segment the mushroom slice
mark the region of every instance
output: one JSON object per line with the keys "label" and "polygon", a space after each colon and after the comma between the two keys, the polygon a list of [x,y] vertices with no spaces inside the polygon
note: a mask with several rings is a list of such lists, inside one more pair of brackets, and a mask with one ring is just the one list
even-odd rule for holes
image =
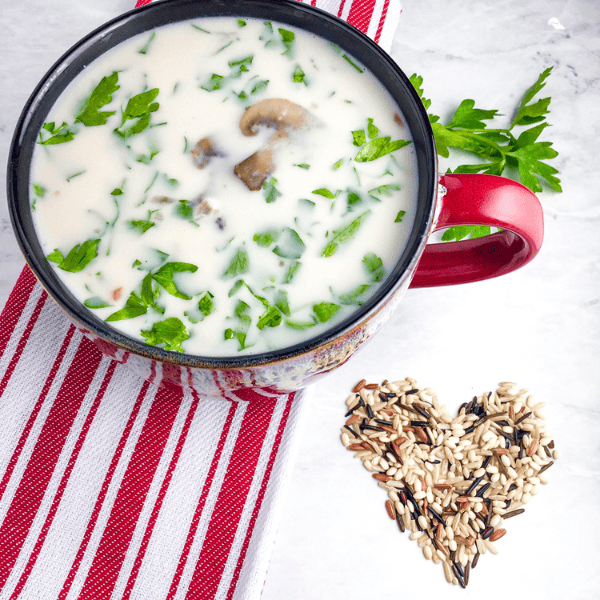
{"label": "mushroom slice", "polygon": [[253,136],[257,134],[259,126],[265,126],[272,127],[278,130],[285,129],[299,129],[309,125],[311,114],[301,106],[287,99],[275,98],[259,101],[247,109],[241,119],[239,125],[242,132],[245,136]]}
{"label": "mushroom slice", "polygon": [[200,139],[191,152],[191,154],[198,169],[203,169],[209,162],[212,157],[223,156],[216,147],[213,141],[208,137]]}
{"label": "mushroom slice", "polygon": [[234,167],[234,172],[237,177],[242,180],[249,190],[253,191],[257,191],[261,189],[264,183],[274,170],[275,166],[273,159],[273,150],[269,147],[259,150]]}
{"label": "mushroom slice", "polygon": [[318,123],[311,113],[301,106],[287,99],[275,98],[257,102],[246,110],[241,119],[239,124],[241,132],[246,136],[253,136],[257,134],[260,126],[272,127],[276,130],[275,134],[270,138],[265,146],[243,161],[235,166],[234,173],[252,191],[260,190],[263,184],[275,169],[274,158],[274,151],[277,144],[288,137],[290,131],[309,127]]}

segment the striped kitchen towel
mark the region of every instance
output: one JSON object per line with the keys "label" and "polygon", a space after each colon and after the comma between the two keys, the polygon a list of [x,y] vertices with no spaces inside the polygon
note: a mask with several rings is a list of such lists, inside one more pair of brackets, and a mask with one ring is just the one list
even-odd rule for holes
{"label": "striped kitchen towel", "polygon": [[[202,397],[190,389],[167,383],[158,385],[135,374],[125,363],[105,357],[70,321],[36,281],[30,270],[25,267],[0,318],[0,599],[51,600],[166,599],[257,599],[263,586],[307,400],[305,390],[280,397],[248,390],[224,394],[222,399]],[[342,17],[389,49],[401,8],[392,0],[314,0],[310,3]]]}

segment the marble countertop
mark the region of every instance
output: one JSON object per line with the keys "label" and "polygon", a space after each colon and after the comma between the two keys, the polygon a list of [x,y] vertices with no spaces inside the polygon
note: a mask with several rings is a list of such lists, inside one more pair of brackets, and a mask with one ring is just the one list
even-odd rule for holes
{"label": "marble countertop", "polygon": [[[504,598],[511,597],[584,599],[600,598],[600,518],[597,512],[600,489],[600,406],[598,402],[600,343],[600,193],[596,181],[600,149],[600,4],[594,0],[468,1],[406,0],[391,54],[405,72],[423,75],[426,96],[433,100],[432,109],[444,119],[465,98],[474,98],[478,107],[512,113],[523,93],[546,67],[555,67],[541,97],[552,96],[548,134],[560,156],[552,162],[559,169],[564,193],[545,191],[538,196],[544,208],[546,232],[541,253],[525,268],[496,280],[444,288],[409,290],[388,324],[354,359],[315,386],[262,598],[269,600],[394,598],[431,596]],[[548,472],[550,482],[529,504],[525,515],[509,523],[507,536],[497,543],[500,555],[482,557],[466,591],[446,584],[441,568],[425,561],[417,545],[398,533],[384,511],[385,494],[338,441],[347,395],[357,380],[401,379],[407,375],[436,390],[452,413],[461,403],[510,379],[542,400],[562,459]],[[132,0],[27,0],[4,0],[0,7],[0,162],[5,165],[11,136],[21,108],[40,77],[65,50],[94,27],[131,8]],[[0,202],[0,303],[2,307],[24,264],[11,229],[5,201]]]}

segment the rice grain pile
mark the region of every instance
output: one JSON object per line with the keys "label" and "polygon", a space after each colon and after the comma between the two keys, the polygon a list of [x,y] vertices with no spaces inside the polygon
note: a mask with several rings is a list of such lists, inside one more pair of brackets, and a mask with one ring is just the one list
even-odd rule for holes
{"label": "rice grain pile", "polygon": [[456,418],[451,417],[432,389],[420,387],[413,378],[368,385],[364,379],[356,385],[347,400],[347,420],[341,431],[341,440],[345,447],[354,452],[389,496],[384,507],[402,532],[410,530],[410,538],[418,543],[426,559],[442,564],[448,582],[466,587],[481,554],[498,552],[494,543],[505,535],[504,521],[525,512],[524,506],[548,481],[545,472],[558,457],[542,411],[545,403],[536,403],[526,389],[519,389],[514,382],[501,382],[495,394],[488,392],[462,405]]}

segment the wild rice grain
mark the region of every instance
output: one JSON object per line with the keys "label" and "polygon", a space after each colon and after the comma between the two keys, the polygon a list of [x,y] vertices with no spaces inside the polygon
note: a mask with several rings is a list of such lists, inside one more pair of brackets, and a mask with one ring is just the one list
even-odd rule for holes
{"label": "wild rice grain", "polygon": [[352,390],[353,392],[357,393],[364,388],[366,384],[366,380],[364,379],[362,379],[356,384]]}
{"label": "wild rice grain", "polygon": [[396,514],[396,519],[398,526],[398,527],[402,533],[404,533],[406,528],[405,526],[403,517],[399,514]]}

